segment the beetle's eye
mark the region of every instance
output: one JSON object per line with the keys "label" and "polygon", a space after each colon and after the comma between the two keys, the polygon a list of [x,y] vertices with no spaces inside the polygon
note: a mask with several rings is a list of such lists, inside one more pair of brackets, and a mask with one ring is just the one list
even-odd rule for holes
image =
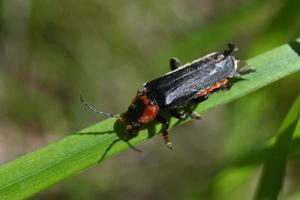
{"label": "beetle's eye", "polygon": [[130,123],[126,125],[126,131],[129,133],[136,133],[140,128],[140,124],[138,122],[132,121],[134,122],[130,122]]}
{"label": "beetle's eye", "polygon": [[137,106],[135,104],[131,104],[131,109],[136,109]]}

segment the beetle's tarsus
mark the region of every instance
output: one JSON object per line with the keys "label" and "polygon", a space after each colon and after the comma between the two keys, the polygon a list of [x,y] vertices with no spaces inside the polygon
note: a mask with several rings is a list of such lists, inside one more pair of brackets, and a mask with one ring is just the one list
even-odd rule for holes
{"label": "beetle's tarsus", "polygon": [[162,133],[164,140],[166,146],[171,150],[172,150],[172,142],[170,140],[167,130],[163,131]]}
{"label": "beetle's tarsus", "polygon": [[202,115],[201,114],[194,111],[192,111],[189,115],[191,118],[196,119],[197,119],[197,120],[202,118]]}
{"label": "beetle's tarsus", "polygon": [[172,149],[172,144],[169,137],[168,132],[169,124],[168,120],[163,117],[164,116],[158,115],[156,119],[159,122],[163,124],[162,131],[161,130],[163,138],[166,145],[169,149]]}
{"label": "beetle's tarsus", "polygon": [[247,65],[246,65],[243,67],[239,69],[238,70],[236,74],[236,76],[241,76],[247,74],[256,72],[256,70],[252,68],[251,67],[248,63]]}
{"label": "beetle's tarsus", "polygon": [[172,71],[180,67],[181,66],[181,62],[179,61],[180,60],[174,57],[170,59],[170,67]]}

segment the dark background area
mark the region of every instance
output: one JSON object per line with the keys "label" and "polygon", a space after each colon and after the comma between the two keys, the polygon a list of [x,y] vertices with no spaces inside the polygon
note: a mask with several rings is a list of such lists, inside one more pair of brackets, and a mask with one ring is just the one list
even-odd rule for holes
{"label": "dark background area", "polygon": [[[102,120],[99,116],[87,111],[79,101],[79,95],[83,94],[97,109],[117,113],[123,112],[143,83],[169,71],[169,58],[176,56],[184,63],[214,51],[222,51],[228,42],[235,42],[240,50],[237,57],[245,60],[284,43],[290,42],[300,36],[300,2],[295,0],[270,0],[266,1],[248,0],[211,1],[207,0],[165,1],[116,1],[87,0],[75,1],[44,0],[42,1],[0,0],[0,165],[66,136],[70,133]],[[171,131],[174,148],[171,152],[164,146],[161,137],[154,137],[138,147],[144,153],[138,153],[131,150],[107,160],[100,165],[68,179],[62,183],[38,195],[31,199],[252,199],[259,173],[261,167],[247,167],[228,169],[224,167],[227,162],[260,147],[275,133],[294,99],[300,92],[299,72],[271,85],[238,100],[205,113],[202,120],[188,123],[176,128]],[[284,191],[285,198],[299,193],[299,170],[300,160],[295,158],[288,165],[287,186]]]}

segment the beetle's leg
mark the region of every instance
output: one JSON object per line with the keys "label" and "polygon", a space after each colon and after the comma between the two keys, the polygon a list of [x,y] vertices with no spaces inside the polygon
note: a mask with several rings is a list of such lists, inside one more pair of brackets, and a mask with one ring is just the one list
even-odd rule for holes
{"label": "beetle's leg", "polygon": [[157,121],[163,124],[162,130],[162,134],[164,141],[166,145],[169,149],[172,149],[172,144],[169,138],[167,129],[169,128],[169,124],[168,120],[163,117],[164,116],[158,115],[156,118]]}
{"label": "beetle's leg", "polygon": [[[176,110],[170,110],[169,113],[174,117],[180,120],[184,120],[186,118],[186,114],[180,113]],[[201,114],[194,111],[190,111],[192,112],[187,112],[187,113],[191,118],[196,119],[201,119]]]}
{"label": "beetle's leg", "polygon": [[248,65],[246,65],[243,67],[239,69],[238,70],[236,74],[235,73],[235,77],[241,76],[247,74],[251,73],[256,72],[256,70],[252,68],[251,67],[251,66],[247,64]]}
{"label": "beetle's leg", "polygon": [[201,119],[202,115],[199,113],[195,111],[193,111],[189,113],[189,116],[194,119]]}
{"label": "beetle's leg", "polygon": [[180,120],[184,120],[186,116],[184,115],[186,114],[181,113],[176,110],[172,109],[174,110],[170,110],[169,113],[174,117]]}
{"label": "beetle's leg", "polygon": [[[206,93],[193,99],[192,102],[199,103],[204,101],[208,99],[210,94],[211,93]],[[189,109],[189,110],[186,111],[189,116],[190,117],[194,119],[201,119],[202,115],[199,113],[198,113],[195,111]]]}
{"label": "beetle's leg", "polygon": [[220,86],[220,88],[218,89],[223,90],[229,90],[231,88],[232,84],[232,83],[233,82],[229,81],[224,85]]}
{"label": "beetle's leg", "polygon": [[210,94],[211,93],[206,93],[206,94],[199,96],[193,99],[192,101],[196,103],[199,103],[208,99]]}
{"label": "beetle's leg", "polygon": [[226,57],[232,54],[233,52],[238,51],[238,50],[235,45],[236,44],[230,43],[227,44],[227,45],[229,49],[224,51],[223,54],[224,57]]}
{"label": "beetle's leg", "polygon": [[170,67],[172,71],[176,69],[181,66],[181,62],[176,58],[171,58],[170,61]]}

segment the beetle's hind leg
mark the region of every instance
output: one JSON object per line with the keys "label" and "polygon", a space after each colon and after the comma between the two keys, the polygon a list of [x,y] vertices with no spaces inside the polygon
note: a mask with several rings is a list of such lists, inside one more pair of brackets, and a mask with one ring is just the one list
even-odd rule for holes
{"label": "beetle's hind leg", "polygon": [[238,77],[251,73],[255,72],[257,71],[250,66],[252,65],[249,65],[246,61],[240,60],[235,60],[235,64],[237,68],[237,70],[233,77]]}
{"label": "beetle's hind leg", "polygon": [[256,70],[252,68],[251,67],[249,64],[246,64],[246,65],[242,67],[239,69],[238,70],[235,75],[235,77],[237,77],[247,74],[256,72]]}
{"label": "beetle's hind leg", "polygon": [[170,59],[170,67],[172,71],[180,67],[181,65],[181,61],[180,63],[179,59],[173,57],[173,58]]}
{"label": "beetle's hind leg", "polygon": [[230,55],[234,52],[238,51],[238,49],[235,45],[234,43],[228,43],[227,45],[229,49],[224,51],[223,54],[224,57],[226,57]]}
{"label": "beetle's hind leg", "polygon": [[163,124],[162,130],[162,134],[164,141],[166,145],[169,149],[172,149],[172,144],[169,137],[168,132],[169,124],[168,120],[163,117],[164,116],[158,115],[156,118],[157,121]]}
{"label": "beetle's hind leg", "polygon": [[228,79],[229,80],[225,83],[227,84],[221,85],[218,89],[218,91],[223,91],[230,90],[232,86],[233,85],[232,80]]}

